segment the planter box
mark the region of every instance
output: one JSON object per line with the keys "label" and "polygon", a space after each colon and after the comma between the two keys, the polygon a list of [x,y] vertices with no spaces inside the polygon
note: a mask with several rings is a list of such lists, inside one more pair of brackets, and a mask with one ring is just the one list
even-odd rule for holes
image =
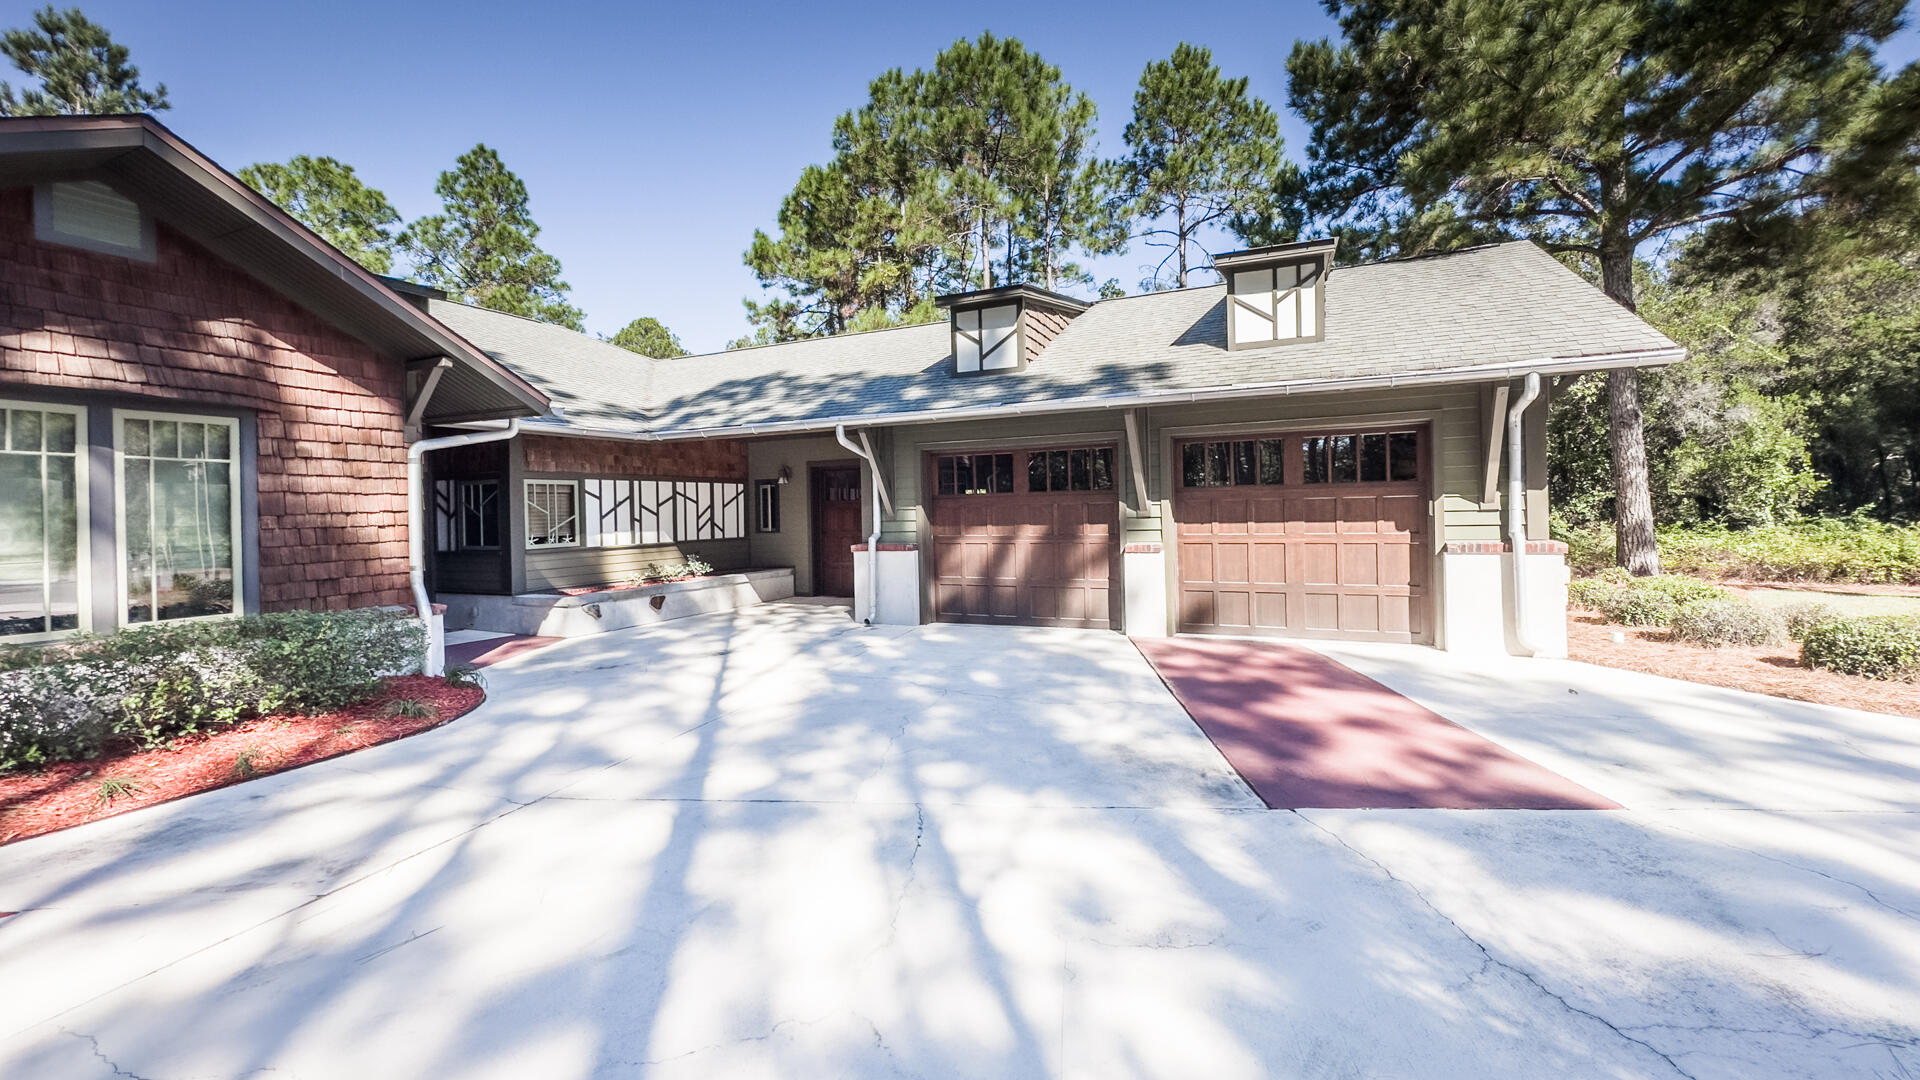
{"label": "planter box", "polygon": [[793,571],[788,568],[718,574],[691,580],[571,596],[555,593],[498,596],[469,594],[442,594],[438,599],[447,606],[447,629],[474,629],[532,636],[582,636],[702,614],[735,610],[768,601],[794,596]]}

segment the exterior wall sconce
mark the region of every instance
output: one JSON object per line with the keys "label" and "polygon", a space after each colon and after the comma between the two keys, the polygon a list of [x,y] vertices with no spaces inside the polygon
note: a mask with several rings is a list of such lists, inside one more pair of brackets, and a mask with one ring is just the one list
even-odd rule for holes
{"label": "exterior wall sconce", "polygon": [[783,465],[778,472],[776,482],[783,486],[789,484],[792,478],[792,471],[790,467]]}

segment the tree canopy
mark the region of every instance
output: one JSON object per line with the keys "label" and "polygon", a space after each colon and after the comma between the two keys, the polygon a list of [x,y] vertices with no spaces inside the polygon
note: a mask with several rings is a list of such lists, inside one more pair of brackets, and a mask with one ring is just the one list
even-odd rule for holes
{"label": "tree canopy", "polygon": [[639,354],[655,358],[669,358],[689,355],[680,340],[658,319],[651,317],[639,317],[629,323],[608,340],[612,344]]}
{"label": "tree canopy", "polygon": [[1256,244],[1291,239],[1297,223],[1291,222],[1286,194],[1295,174],[1285,159],[1276,115],[1266,103],[1248,93],[1246,77],[1226,79],[1206,48],[1180,43],[1168,59],[1150,62],[1142,75],[1124,137],[1128,152],[1113,163],[1117,197],[1126,216],[1143,224],[1134,234],[1148,245],[1169,249],[1142,284],[1144,288],[1188,286],[1191,254],[1197,250],[1203,229],[1233,223],[1235,234],[1256,236]]}
{"label": "tree canopy", "polygon": [[[1904,0],[1734,0],[1713,4],[1647,0],[1539,0],[1520,7],[1491,0],[1332,0],[1342,40],[1297,44],[1288,62],[1291,104],[1311,125],[1308,209],[1354,241],[1353,250],[1369,255],[1442,249],[1485,237],[1523,235],[1597,261],[1604,291],[1629,308],[1635,307],[1634,262],[1641,245],[1722,220],[1754,220],[1823,198],[1849,170],[1871,174],[1886,147],[1900,144],[1902,123],[1887,111],[1897,94],[1874,60],[1873,47],[1897,30]],[[1608,375],[1609,432],[1620,561],[1637,573],[1657,571],[1638,376],[1625,368]]]}
{"label": "tree canopy", "polygon": [[331,157],[298,155],[286,163],[261,163],[244,167],[239,173],[239,178],[354,260],[375,273],[387,274],[392,268],[396,232],[402,218],[382,192],[366,185],[355,173],[353,167]]}
{"label": "tree canopy", "polygon": [[529,213],[527,188],[492,149],[481,143],[460,157],[454,169],[441,173],[435,188],[444,205],[441,213],[420,218],[408,225],[398,239],[416,279],[469,303],[582,331],[584,314],[567,301],[568,284],[560,279],[561,263],[538,247],[536,240],[540,230]]}
{"label": "tree canopy", "polygon": [[1125,236],[1107,206],[1101,165],[1094,153],[1094,106],[1064,81],[1059,70],[1014,40],[987,35],[957,42],[937,56],[931,69],[888,71],[870,83],[868,102],[835,121],[831,161],[805,169],[779,209],[777,236],[757,231],[744,259],[772,294],[765,302],[748,302],[749,319],[773,340],[804,334],[843,332],[861,318],[861,326],[915,320],[932,295],[1026,281],[1054,289],[1088,280],[1072,253],[1114,250]]}
{"label": "tree canopy", "polygon": [[140,84],[138,68],[129,63],[129,48],[114,42],[106,29],[86,18],[76,7],[61,11],[50,5],[33,14],[33,28],[8,29],[0,38],[0,49],[19,71],[39,81],[38,88],[23,88],[17,95],[13,86],[0,81],[0,116],[27,116],[73,114],[111,114],[153,112],[171,108],[164,83],[149,91]]}

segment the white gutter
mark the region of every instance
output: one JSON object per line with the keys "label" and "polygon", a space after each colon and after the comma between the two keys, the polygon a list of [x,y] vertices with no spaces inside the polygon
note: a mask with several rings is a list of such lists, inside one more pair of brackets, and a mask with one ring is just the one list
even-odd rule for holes
{"label": "white gutter", "polygon": [[[432,611],[425,584],[426,519],[424,481],[424,454],[433,450],[511,439],[520,431],[520,420],[513,419],[505,422],[505,427],[419,441],[409,444],[407,460],[408,535],[409,549],[409,577],[417,614],[428,637],[428,650],[431,657]],[[426,669],[432,665],[423,661],[423,673],[440,674]]]}
{"label": "white gutter", "polygon": [[1524,412],[1540,395],[1541,377],[1538,371],[1530,371],[1525,375],[1523,392],[1511,405],[1507,414],[1508,472],[1507,511],[1509,545],[1511,549],[1512,585],[1514,612],[1514,634],[1516,642],[1527,656],[1536,655],[1539,650],[1531,638],[1527,627],[1526,584],[1526,557],[1527,539],[1524,474],[1523,427]]}
{"label": "white gutter", "polygon": [[1327,379],[1308,379],[1138,394],[1096,395],[1022,402],[1004,402],[950,409],[930,409],[773,422],[691,427],[640,432],[529,422],[526,431],[545,435],[650,442],[819,432],[848,425],[875,426],[936,423],[1013,415],[1041,415],[1092,409],[1148,407],[1309,393],[1406,388],[1476,382],[1534,374],[1572,374],[1628,367],[1651,367],[1679,362],[1687,355],[1682,347],[1589,356],[1556,358],[1398,374]]}
{"label": "white gutter", "polygon": [[[835,436],[839,443],[849,451],[866,461],[872,474],[873,504],[873,526],[867,542],[869,599],[866,624],[870,626],[877,622],[877,609],[879,589],[878,566],[879,542],[881,526],[881,484],[877,460],[869,449],[865,450],[848,439],[844,422],[835,426]],[[862,443],[867,443],[865,432],[861,431]]]}

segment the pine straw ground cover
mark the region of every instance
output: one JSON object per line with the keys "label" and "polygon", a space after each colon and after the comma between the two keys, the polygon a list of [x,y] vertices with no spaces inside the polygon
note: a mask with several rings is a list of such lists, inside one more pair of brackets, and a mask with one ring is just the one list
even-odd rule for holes
{"label": "pine straw ground cover", "polygon": [[[1920,684],[1886,681],[1802,667],[1799,660],[1799,645],[1704,647],[1672,639],[1666,627],[1609,625],[1599,613],[1576,608],[1568,614],[1569,656],[1579,661],[1810,702],[1874,712],[1920,717]],[[1616,644],[1610,639],[1615,631],[1624,634],[1625,642]]]}
{"label": "pine straw ground cover", "polygon": [[[298,767],[418,733],[458,718],[481,704],[485,692],[477,686],[455,687],[443,679],[415,675],[387,679],[378,694],[357,704],[321,714],[259,717],[219,731],[177,739],[173,746],[151,750],[128,749],[89,761],[54,764],[38,772],[0,774],[0,845]],[[387,715],[390,703],[404,698],[425,704],[427,716]]]}

